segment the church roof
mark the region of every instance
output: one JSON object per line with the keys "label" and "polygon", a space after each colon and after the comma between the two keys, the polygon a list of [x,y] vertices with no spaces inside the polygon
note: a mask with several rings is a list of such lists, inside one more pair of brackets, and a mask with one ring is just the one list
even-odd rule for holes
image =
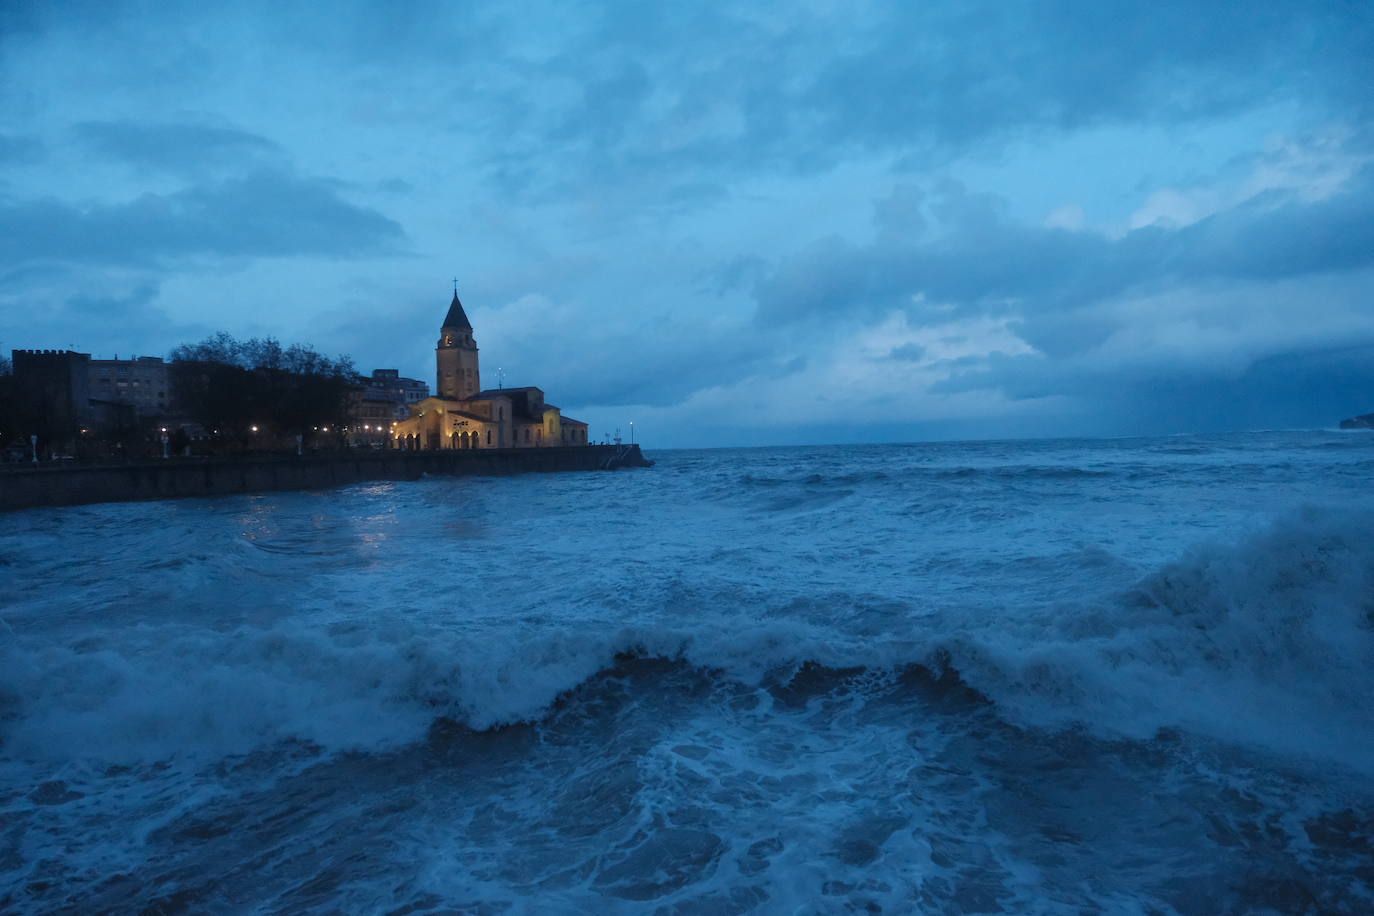
{"label": "church roof", "polygon": [[488,399],[505,396],[508,397],[522,392],[539,391],[542,393],[542,390],[534,386],[524,386],[511,388],[485,389],[476,393],[470,398],[471,400],[482,399]]}
{"label": "church roof", "polygon": [[455,289],[448,312],[441,327],[468,330],[472,330],[472,326],[467,317]]}

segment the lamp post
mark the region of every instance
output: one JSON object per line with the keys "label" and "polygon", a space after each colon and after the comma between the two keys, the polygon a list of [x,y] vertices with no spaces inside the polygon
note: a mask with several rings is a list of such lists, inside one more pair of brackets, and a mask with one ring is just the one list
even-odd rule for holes
{"label": "lamp post", "polygon": [[629,421],[630,433],[630,440],[631,444],[635,444],[635,425],[634,421]]}
{"label": "lamp post", "polygon": [[162,427],[160,430],[160,438],[162,446],[162,457],[165,461],[169,456],[168,451],[169,438],[168,435],[168,431],[166,427]]}

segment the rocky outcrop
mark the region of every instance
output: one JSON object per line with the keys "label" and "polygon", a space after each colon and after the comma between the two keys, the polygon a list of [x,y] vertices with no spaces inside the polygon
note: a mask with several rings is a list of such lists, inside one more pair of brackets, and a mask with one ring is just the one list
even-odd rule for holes
{"label": "rocky outcrop", "polygon": [[1340,421],[1339,427],[1344,430],[1355,429],[1374,429],[1374,414],[1366,414]]}

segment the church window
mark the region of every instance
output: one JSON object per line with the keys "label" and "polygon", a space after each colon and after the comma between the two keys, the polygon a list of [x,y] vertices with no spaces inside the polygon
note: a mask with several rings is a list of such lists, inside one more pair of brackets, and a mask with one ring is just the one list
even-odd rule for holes
{"label": "church window", "polygon": [[492,432],[489,427],[486,432],[486,444],[491,446],[492,440]]}
{"label": "church window", "polygon": [[530,434],[530,430],[527,426],[524,431],[524,438],[526,443],[530,442],[531,437]]}

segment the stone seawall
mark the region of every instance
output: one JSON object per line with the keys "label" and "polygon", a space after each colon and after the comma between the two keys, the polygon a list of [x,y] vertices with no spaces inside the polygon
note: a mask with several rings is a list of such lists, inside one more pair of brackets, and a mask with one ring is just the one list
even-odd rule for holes
{"label": "stone seawall", "polygon": [[426,473],[456,475],[502,475],[532,472],[584,471],[648,465],[637,445],[589,445],[551,448],[360,452],[338,455],[281,456],[226,459],[173,459],[114,465],[43,466],[0,471],[0,510],[119,501],[210,496],[270,491],[328,488],[375,480],[414,480]]}

